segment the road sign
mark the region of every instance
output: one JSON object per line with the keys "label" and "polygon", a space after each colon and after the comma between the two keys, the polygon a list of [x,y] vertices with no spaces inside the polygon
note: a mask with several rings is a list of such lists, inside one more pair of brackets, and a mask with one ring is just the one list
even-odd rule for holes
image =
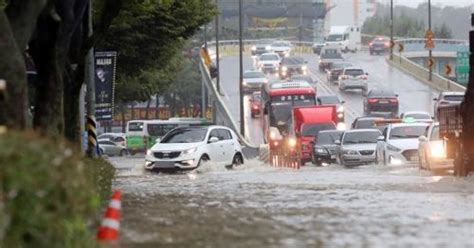
{"label": "road sign", "polygon": [[398,50],[400,53],[404,51],[404,45],[401,43],[399,43],[398,46]]}
{"label": "road sign", "polygon": [[430,69],[434,64],[434,59],[433,58],[429,58],[427,61],[427,64]]}
{"label": "road sign", "polygon": [[426,32],[425,37],[425,49],[431,50],[435,48],[435,45],[433,40],[434,38],[434,34],[430,29]]}
{"label": "road sign", "polygon": [[445,66],[445,75],[449,76],[451,74],[452,70],[452,69],[451,65],[447,64]]}
{"label": "road sign", "polygon": [[461,84],[467,84],[469,80],[469,72],[470,68],[469,63],[469,59],[470,53],[467,51],[463,51],[461,52],[457,52],[457,61],[456,70],[457,82]]}

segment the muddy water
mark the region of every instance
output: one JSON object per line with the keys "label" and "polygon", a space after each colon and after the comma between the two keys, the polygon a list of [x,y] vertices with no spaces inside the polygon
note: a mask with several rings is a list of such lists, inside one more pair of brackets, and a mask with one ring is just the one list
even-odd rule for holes
{"label": "muddy water", "polygon": [[121,224],[121,247],[474,247],[474,178],[456,179],[450,176],[435,176],[411,167],[387,167],[367,166],[351,169],[334,166],[319,168],[308,166],[298,171],[266,167],[254,161],[238,169],[230,171],[208,164],[198,171],[184,174],[166,175],[145,173],[140,169],[141,159],[130,159],[112,160],[121,170],[115,184],[124,191],[123,204],[123,218]]}

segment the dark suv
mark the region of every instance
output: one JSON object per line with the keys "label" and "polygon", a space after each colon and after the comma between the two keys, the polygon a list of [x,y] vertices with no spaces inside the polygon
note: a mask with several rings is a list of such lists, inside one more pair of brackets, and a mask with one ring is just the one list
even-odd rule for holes
{"label": "dark suv", "polygon": [[366,97],[365,97],[363,105],[365,114],[369,116],[384,116],[382,117],[388,116],[394,118],[398,117],[399,106],[398,95],[393,92],[394,91],[388,90],[374,89],[369,91]]}
{"label": "dark suv", "polygon": [[382,37],[377,37],[369,43],[369,49],[370,55],[384,53],[386,53],[390,51],[390,41],[388,38]]}
{"label": "dark suv", "polygon": [[306,75],[308,74],[308,70],[307,61],[300,57],[294,56],[290,57],[283,58],[280,64],[279,69],[279,75],[281,79],[285,79],[291,77],[292,75],[299,74]]}

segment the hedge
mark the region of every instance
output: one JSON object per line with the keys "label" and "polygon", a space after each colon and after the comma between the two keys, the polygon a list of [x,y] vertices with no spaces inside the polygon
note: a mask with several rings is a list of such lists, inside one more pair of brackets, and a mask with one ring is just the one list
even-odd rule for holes
{"label": "hedge", "polygon": [[110,189],[114,173],[113,167],[105,161],[100,159],[86,159],[72,146],[64,141],[50,140],[33,133],[23,133],[11,132],[0,136],[0,247],[96,247],[95,230],[99,221],[101,208],[110,196]]}

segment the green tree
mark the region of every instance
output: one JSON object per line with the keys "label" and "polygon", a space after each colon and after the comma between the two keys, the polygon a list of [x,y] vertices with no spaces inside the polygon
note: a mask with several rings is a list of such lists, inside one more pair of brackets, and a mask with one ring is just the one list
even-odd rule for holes
{"label": "green tree", "polygon": [[434,32],[434,34],[435,38],[442,39],[451,39],[453,38],[452,31],[446,24],[447,23],[442,23],[442,25],[440,26],[435,27]]}

